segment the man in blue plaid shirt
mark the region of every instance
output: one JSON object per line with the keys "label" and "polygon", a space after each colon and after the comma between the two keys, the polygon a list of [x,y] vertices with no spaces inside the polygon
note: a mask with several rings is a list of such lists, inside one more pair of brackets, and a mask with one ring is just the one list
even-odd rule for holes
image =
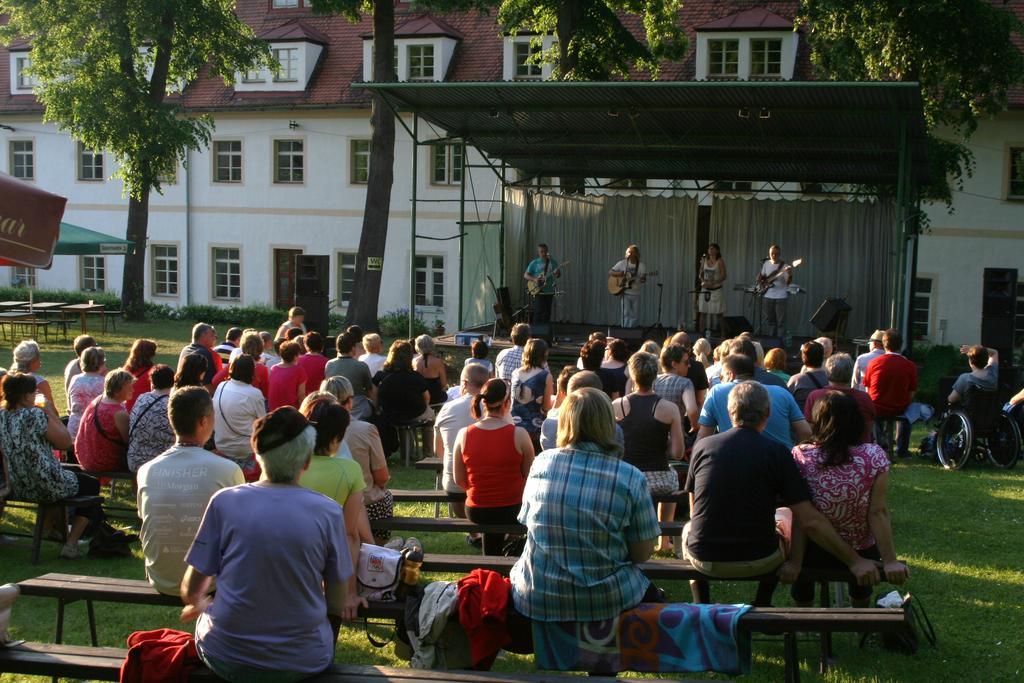
{"label": "man in blue plaid shirt", "polygon": [[495,367],[498,378],[511,381],[513,372],[521,366],[524,347],[531,334],[531,329],[529,325],[524,323],[514,325],[511,331],[511,338],[513,346],[500,352],[495,360]]}

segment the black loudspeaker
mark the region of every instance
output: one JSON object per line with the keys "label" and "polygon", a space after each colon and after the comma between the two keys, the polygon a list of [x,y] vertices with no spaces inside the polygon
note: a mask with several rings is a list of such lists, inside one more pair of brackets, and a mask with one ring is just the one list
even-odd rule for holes
{"label": "black loudspeaker", "polygon": [[1018,273],[1017,269],[1003,268],[985,268],[983,278],[983,289],[982,314],[983,318],[994,316],[1013,316],[1015,312]]}
{"label": "black loudspeaker", "polygon": [[545,340],[550,347],[553,343],[554,334],[552,323],[530,323],[530,329],[531,337],[540,338]]}
{"label": "black loudspeaker", "polygon": [[753,332],[753,328],[751,324],[745,316],[725,316],[722,323],[723,331],[723,335],[727,338],[733,338],[744,332]]}
{"label": "black loudspeaker", "polygon": [[329,300],[326,294],[313,296],[297,294],[295,298],[295,305],[305,310],[304,323],[308,331],[317,331],[326,338],[328,334],[329,322]]}
{"label": "black loudspeaker", "polygon": [[311,255],[301,254],[296,256],[296,304],[304,308],[298,301],[298,297],[324,296],[329,298],[329,257],[325,255]]}
{"label": "black loudspeaker", "polygon": [[842,318],[842,314],[847,313],[853,309],[843,298],[826,298],[811,317],[810,321],[813,326],[821,332],[826,333],[835,331],[839,325]]}
{"label": "black loudspeaker", "polygon": [[1000,359],[1012,360],[1012,355],[1015,320],[1013,315],[1004,315],[1000,316],[983,316],[981,327],[981,344],[986,347],[999,351]]}

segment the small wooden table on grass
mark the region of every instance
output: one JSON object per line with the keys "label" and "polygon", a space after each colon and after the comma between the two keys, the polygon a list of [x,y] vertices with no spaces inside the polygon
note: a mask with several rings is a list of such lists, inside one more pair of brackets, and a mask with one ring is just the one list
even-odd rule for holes
{"label": "small wooden table on grass", "polygon": [[82,334],[87,333],[87,312],[104,311],[104,305],[95,303],[84,303],[82,304],[73,304],[64,306],[62,310],[79,314]]}

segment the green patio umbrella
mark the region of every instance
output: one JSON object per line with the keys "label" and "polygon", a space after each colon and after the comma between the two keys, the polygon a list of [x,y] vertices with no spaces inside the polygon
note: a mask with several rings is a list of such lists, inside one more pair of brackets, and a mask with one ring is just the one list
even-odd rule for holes
{"label": "green patio umbrella", "polygon": [[61,222],[59,238],[54,253],[56,255],[107,255],[128,254],[133,242],[65,222]]}

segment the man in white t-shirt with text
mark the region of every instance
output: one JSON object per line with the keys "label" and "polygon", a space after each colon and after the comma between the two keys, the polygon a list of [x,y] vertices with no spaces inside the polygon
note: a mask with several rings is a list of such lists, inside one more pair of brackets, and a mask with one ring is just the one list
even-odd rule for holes
{"label": "man in white t-shirt with text", "polygon": [[204,445],[214,433],[215,420],[213,404],[209,393],[203,387],[186,387],[172,392],[168,404],[169,419],[176,436],[176,443],[161,455],[142,466],[138,471],[137,507],[142,521],[141,540],[147,579],[161,593],[177,596],[186,567],[185,558],[211,498],[219,489],[245,484],[242,471],[233,461],[205,450]]}

